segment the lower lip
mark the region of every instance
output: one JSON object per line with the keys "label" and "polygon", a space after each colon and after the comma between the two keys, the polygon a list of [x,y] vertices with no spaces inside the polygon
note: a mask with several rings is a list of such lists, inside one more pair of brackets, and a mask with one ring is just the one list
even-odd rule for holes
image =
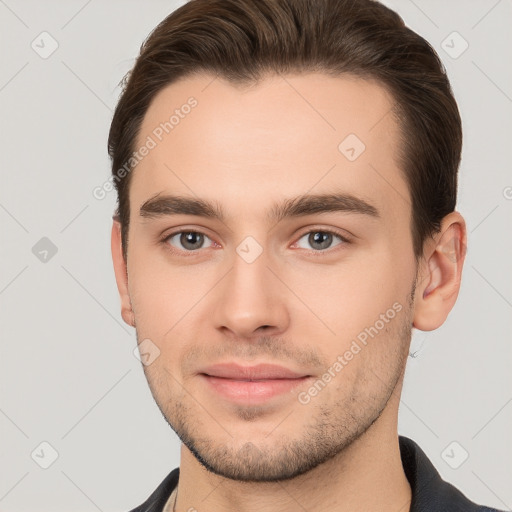
{"label": "lower lip", "polygon": [[201,374],[201,376],[214,391],[230,400],[242,403],[256,403],[263,402],[273,397],[286,393],[290,393],[296,387],[310,379],[308,376],[294,379],[275,379],[256,381],[244,381],[217,377]]}

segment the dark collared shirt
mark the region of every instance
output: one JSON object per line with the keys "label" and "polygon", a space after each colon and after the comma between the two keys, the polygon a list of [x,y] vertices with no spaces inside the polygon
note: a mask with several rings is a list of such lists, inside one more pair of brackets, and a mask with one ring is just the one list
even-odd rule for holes
{"label": "dark collared shirt", "polygon": [[[412,498],[410,512],[501,512],[496,509],[478,505],[472,502],[451,484],[443,480],[427,456],[415,442],[405,436],[399,436],[399,440],[402,463],[412,491]],[[177,485],[179,477],[179,468],[174,468],[145,502],[130,512],[162,512],[171,493]]]}

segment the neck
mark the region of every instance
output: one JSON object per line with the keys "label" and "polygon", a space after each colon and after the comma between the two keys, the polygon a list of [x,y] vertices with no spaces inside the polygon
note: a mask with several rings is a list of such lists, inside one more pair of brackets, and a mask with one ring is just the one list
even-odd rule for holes
{"label": "neck", "polygon": [[400,454],[396,421],[396,417],[386,418],[385,410],[380,418],[359,438],[343,451],[325,463],[318,466],[307,473],[286,481],[257,483],[236,481],[224,478],[207,471],[186,447],[182,444],[178,493],[175,511],[180,512],[190,510],[207,510],[211,512],[295,512],[299,509],[311,511],[335,512],[410,512],[411,490],[403,469]]}

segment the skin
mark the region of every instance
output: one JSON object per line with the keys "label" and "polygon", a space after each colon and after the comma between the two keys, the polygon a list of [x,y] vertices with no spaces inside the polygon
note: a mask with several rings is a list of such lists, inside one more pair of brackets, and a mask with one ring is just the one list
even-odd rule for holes
{"label": "skin", "polygon": [[[429,331],[441,326],[458,298],[466,238],[465,221],[457,211],[444,217],[440,232],[425,242],[423,257],[416,263],[412,246],[410,195],[395,158],[400,139],[390,97],[378,83],[346,76],[335,78],[312,73],[267,77],[257,85],[245,89],[208,75],[194,75],[166,87],[155,97],[144,118],[138,140],[139,144],[192,95],[199,103],[134,169],[130,191],[131,212],[127,263],[123,258],[119,222],[113,221],[112,254],[124,321],[136,328],[138,343],[148,338],[161,352],[151,364],[143,366],[152,394],[166,420],[182,439],[177,510],[244,511],[409,511],[411,492],[401,464],[397,428],[398,408],[412,328]],[[300,402],[297,395],[310,389],[311,382],[259,404],[236,404],[214,393],[197,375],[205,365],[232,360],[247,366],[269,361],[320,378],[365,328],[371,326],[397,302],[402,308],[307,405]],[[266,215],[274,203],[305,194],[331,193],[335,190],[362,198],[379,210],[379,218],[352,212],[327,212],[269,222]],[[140,206],[157,194],[172,194],[218,202],[226,214],[224,221],[184,214],[147,218],[140,215]],[[357,135],[367,148],[355,161],[349,161],[337,147],[350,132]],[[235,250],[248,235],[262,247],[262,254],[249,264]],[[180,235],[161,240],[179,230],[200,232],[207,236],[192,241],[192,251]],[[350,242],[332,236],[323,247],[308,235],[336,230]]]}

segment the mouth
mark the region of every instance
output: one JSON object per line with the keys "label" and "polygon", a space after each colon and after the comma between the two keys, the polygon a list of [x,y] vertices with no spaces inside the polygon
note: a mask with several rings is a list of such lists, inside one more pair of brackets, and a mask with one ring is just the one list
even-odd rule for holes
{"label": "mouth", "polygon": [[208,390],[218,397],[241,404],[249,404],[253,405],[265,402],[271,399],[288,395],[290,397],[295,396],[294,390],[299,386],[304,384],[313,377],[307,376],[291,378],[254,379],[240,378],[233,378],[214,376],[202,372],[199,376],[207,386]]}

